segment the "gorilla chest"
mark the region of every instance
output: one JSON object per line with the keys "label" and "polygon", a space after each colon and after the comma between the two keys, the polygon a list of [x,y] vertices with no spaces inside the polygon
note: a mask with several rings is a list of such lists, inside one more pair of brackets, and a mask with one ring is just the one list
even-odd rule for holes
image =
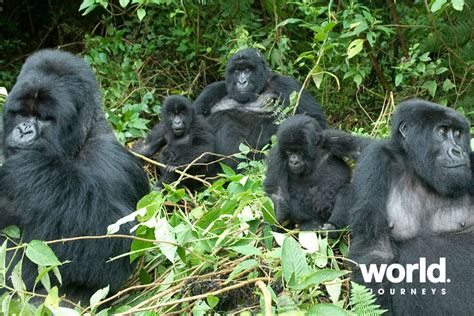
{"label": "gorilla chest", "polygon": [[222,111],[231,110],[235,109],[243,112],[247,112],[261,114],[266,114],[271,115],[274,111],[273,106],[278,96],[271,92],[265,92],[260,94],[255,101],[242,104],[228,96],[225,97],[212,107],[211,113],[214,113]]}
{"label": "gorilla chest", "polygon": [[387,201],[387,219],[391,232],[392,239],[400,241],[422,236],[438,235],[450,233],[462,233],[474,231],[474,205],[472,200],[468,194],[458,197],[450,197],[442,196],[435,192],[428,189],[420,183],[409,179],[401,179],[403,180],[392,186]]}

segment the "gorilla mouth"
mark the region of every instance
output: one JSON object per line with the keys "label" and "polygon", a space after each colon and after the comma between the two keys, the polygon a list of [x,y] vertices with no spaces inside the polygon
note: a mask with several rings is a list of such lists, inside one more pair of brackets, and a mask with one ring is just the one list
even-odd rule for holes
{"label": "gorilla mouth", "polygon": [[184,128],[176,128],[174,129],[173,130],[174,134],[177,136],[182,136],[184,133]]}
{"label": "gorilla mouth", "polygon": [[464,163],[463,164],[459,164],[447,165],[443,166],[443,167],[448,169],[459,168],[468,166]]}

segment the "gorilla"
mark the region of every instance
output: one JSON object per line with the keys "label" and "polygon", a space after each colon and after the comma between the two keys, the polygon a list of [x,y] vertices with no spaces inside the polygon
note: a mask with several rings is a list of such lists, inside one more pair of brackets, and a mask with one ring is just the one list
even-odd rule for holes
{"label": "gorilla", "polygon": [[[239,146],[242,142],[251,148],[259,150],[270,142],[271,136],[275,134],[277,127],[274,120],[289,106],[291,92],[300,92],[301,84],[291,77],[286,77],[273,72],[268,69],[263,56],[258,50],[248,48],[239,51],[230,58],[226,66],[225,81],[216,82],[206,87],[194,102],[198,112],[206,117],[216,136],[216,153],[228,156],[239,152]],[[323,129],[327,128],[326,116],[320,104],[307,92],[303,90],[296,113],[304,113],[315,118]],[[264,158],[260,153],[250,158],[259,159]],[[235,168],[235,161],[226,161],[231,167]]]}
{"label": "gorilla", "polygon": [[0,165],[3,164],[4,160],[3,145],[3,118],[0,114]]}
{"label": "gorilla", "polygon": [[270,152],[266,177],[264,183],[264,191],[273,201],[278,222],[291,228],[297,223],[302,230],[314,230],[329,219],[338,195],[345,190],[351,179],[351,170],[342,158],[346,156],[356,156],[363,144],[360,140],[348,134],[335,130],[323,130],[316,120],[306,115],[296,115],[286,119],[279,127],[277,133],[277,143]]}
{"label": "gorilla", "polygon": [[[350,217],[353,240],[349,257],[361,265],[354,269],[352,279],[357,282],[369,286],[378,296],[379,303],[394,315],[469,315],[474,309],[474,277],[472,271],[474,264],[474,195],[472,191],[472,153],[470,149],[469,121],[455,110],[422,100],[412,99],[399,104],[393,116],[391,139],[372,143],[363,152],[356,167],[354,177],[354,199]],[[370,275],[375,267],[381,273],[375,278]]]}
{"label": "gorilla", "polygon": [[[4,125],[4,140],[6,160],[0,171],[0,230],[14,224],[22,230],[22,241],[41,240],[46,241],[69,237],[102,235],[106,233],[107,226],[134,211],[138,200],[149,192],[148,180],[138,161],[118,142],[104,116],[98,84],[90,67],[80,58],[64,51],[42,50],[29,57],[23,66],[3,109]],[[133,271],[128,257],[106,262],[111,258],[130,251],[130,239],[114,238],[55,243],[52,248],[60,261],[72,261],[59,267],[62,278],[61,295],[66,294],[69,300],[88,304],[90,296],[99,289],[110,286],[110,294],[116,292]],[[22,277],[29,291],[44,292],[40,284],[34,285],[39,269],[25,257],[22,266]],[[122,228],[122,233],[127,233],[132,226]],[[7,260],[13,259],[10,251]],[[19,260],[17,254],[13,261]]]}
{"label": "gorilla", "polygon": [[[165,183],[169,184],[179,179],[179,175],[174,172],[177,167],[186,166],[205,153],[214,153],[215,137],[209,125],[205,119],[196,114],[191,102],[186,98],[182,96],[170,96],[164,100],[161,111],[162,115],[162,123],[155,126],[146,138],[145,143],[139,143],[134,147],[134,151],[147,157],[151,157],[159,151],[158,161],[168,166],[161,175],[160,183],[156,185],[161,188],[161,183]],[[214,156],[210,154],[206,154],[185,172],[194,175],[211,175],[213,167],[210,163]],[[185,179],[181,184],[190,189],[197,189],[202,186],[201,182],[191,179]]]}

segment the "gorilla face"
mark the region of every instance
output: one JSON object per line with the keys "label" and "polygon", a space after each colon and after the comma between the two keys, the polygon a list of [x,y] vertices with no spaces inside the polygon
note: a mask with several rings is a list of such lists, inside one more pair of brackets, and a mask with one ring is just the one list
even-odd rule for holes
{"label": "gorilla face", "polygon": [[267,81],[268,73],[265,62],[261,53],[254,49],[249,48],[240,51],[231,57],[226,67],[226,74],[225,76],[227,91],[231,98],[238,102],[243,104],[247,103],[254,102],[263,91]]}
{"label": "gorilla face", "polygon": [[301,152],[295,151],[287,151],[285,152],[287,159],[287,164],[289,169],[291,173],[296,174],[296,175],[301,173],[306,169],[303,157],[304,156]]}
{"label": "gorilla face", "polygon": [[[60,136],[68,133],[61,128],[67,129],[67,126],[61,126],[53,94],[49,91],[45,89],[38,89],[30,88],[28,83],[13,90],[5,105],[4,111],[4,115],[6,123],[5,128],[5,140],[6,156],[8,157],[22,150],[37,150],[49,148],[53,148],[58,152],[62,152],[65,146],[58,140],[68,138]],[[66,116],[74,117],[75,110],[70,108],[69,111],[63,111],[63,120]],[[20,91],[21,98],[18,96]]]}
{"label": "gorilla face", "polygon": [[400,110],[394,114],[395,138],[407,155],[415,173],[437,192],[444,195],[458,195],[463,194],[471,179],[470,144],[469,122],[453,109],[428,103],[418,104],[416,100],[401,106]]}
{"label": "gorilla face", "polygon": [[277,133],[278,145],[280,152],[280,159],[286,162],[287,167],[290,172],[295,175],[299,175],[312,170],[313,163],[316,159],[317,151],[320,146],[319,144],[321,137],[321,128],[315,120],[309,117],[301,115],[297,115],[286,119],[279,128]]}
{"label": "gorilla face", "polygon": [[189,100],[184,97],[180,96],[170,96],[164,101],[162,108],[162,112],[164,123],[168,129],[172,131],[174,135],[178,138],[182,137],[189,134],[190,125],[194,118],[195,114],[191,104]]}
{"label": "gorilla face", "polygon": [[43,51],[33,55],[25,62],[14,86],[6,101],[3,111],[6,158],[12,155],[29,150],[35,150],[50,156],[75,157],[85,143],[95,120],[105,121],[101,106],[99,88],[92,71],[89,67],[85,67],[82,58],[71,58],[70,54],[60,53],[56,54],[49,51]]}

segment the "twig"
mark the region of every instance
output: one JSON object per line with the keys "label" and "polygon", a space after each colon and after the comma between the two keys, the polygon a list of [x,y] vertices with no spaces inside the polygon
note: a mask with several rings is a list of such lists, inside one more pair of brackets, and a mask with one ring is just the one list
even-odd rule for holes
{"label": "twig", "polygon": [[265,313],[266,316],[272,315],[272,300],[271,295],[267,288],[266,287],[265,283],[262,281],[260,280],[255,283],[257,287],[261,290],[264,297]]}
{"label": "twig", "polygon": [[[155,161],[137,153],[131,151],[132,154],[149,163],[157,166],[161,168],[166,168],[166,165]],[[198,177],[191,175],[179,170],[175,170],[173,171],[188,178],[190,178],[200,182],[209,187],[212,185],[208,182]]]}
{"label": "twig", "polygon": [[127,312],[139,312],[143,311],[154,310],[164,307],[183,303],[193,301],[200,299],[203,299],[209,296],[216,296],[222,293],[243,287],[256,282],[261,281],[265,281],[269,282],[271,280],[266,277],[260,277],[236,284],[215,291],[209,292],[202,294],[176,300],[142,308],[133,308]]}

